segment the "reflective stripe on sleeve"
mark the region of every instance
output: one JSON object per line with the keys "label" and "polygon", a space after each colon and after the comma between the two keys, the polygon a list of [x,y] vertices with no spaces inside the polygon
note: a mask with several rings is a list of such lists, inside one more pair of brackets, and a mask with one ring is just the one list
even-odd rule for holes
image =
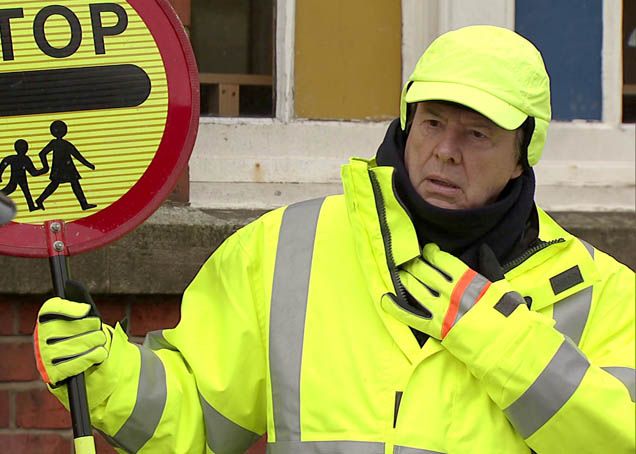
{"label": "reflective stripe on sleeve", "polygon": [[208,447],[217,454],[245,452],[260,436],[244,428],[228,419],[211,406],[200,394],[199,396],[204,418],[206,433],[206,438]]}
{"label": "reflective stripe on sleeve", "polygon": [[163,364],[157,355],[148,348],[138,346],[141,356],[141,366],[136,401],[132,413],[122,427],[113,437],[119,446],[129,452],[138,452],[153,435],[160,421],[167,399],[166,373]]}
{"label": "reflective stripe on sleeve", "polygon": [[163,330],[155,330],[147,333],[142,346],[155,350],[165,349],[173,351],[177,351],[179,350],[164,338],[163,334]]}
{"label": "reflective stripe on sleeve", "polygon": [[631,368],[627,367],[602,367],[603,371],[604,370],[622,382],[628,390],[632,401],[636,401],[636,369]]}
{"label": "reflective stripe on sleeve", "polygon": [[[590,286],[556,303],[553,307],[553,318],[556,322],[555,328],[560,332],[572,339],[575,344],[579,346],[582,335],[584,329],[590,312],[593,294],[593,287]],[[592,258],[594,258],[594,248],[588,242],[578,239],[585,247]]]}
{"label": "reflective stripe on sleeve", "polygon": [[556,322],[555,328],[560,332],[567,336],[577,345],[579,344],[589,315],[592,301],[593,287],[590,286],[554,304],[553,309],[553,317]]}
{"label": "reflective stripe on sleeve", "polygon": [[455,318],[452,325],[453,326],[473,307],[484,291],[490,284],[490,281],[480,274],[475,273],[474,276],[468,284],[465,290],[461,296],[459,307]]}
{"label": "reflective stripe on sleeve", "polygon": [[[385,454],[385,447],[384,443],[374,442],[341,441],[317,441],[311,442],[289,441],[276,441],[278,442],[267,444],[267,454]],[[424,453],[427,451],[420,451]]]}
{"label": "reflective stripe on sleeve", "polygon": [[[293,454],[291,453],[308,454],[385,454],[385,443],[373,442],[343,441],[320,441],[310,442],[287,441],[267,444],[267,454]],[[392,454],[444,454],[442,452],[399,446],[395,446]]]}
{"label": "reflective stripe on sleeve", "polygon": [[[271,299],[269,341],[269,354],[275,434],[277,441],[300,441],[300,378],[305,319],[314,242],[319,214],[324,198],[299,203],[287,207],[283,215],[279,235]],[[293,451],[271,451],[273,452],[303,452]]]}
{"label": "reflective stripe on sleeve", "polygon": [[524,439],[529,437],[546,423],[550,418],[554,416],[576,391],[589,367],[589,362],[572,342],[566,338],[548,364],[535,381],[521,396],[504,411],[518,432]]}
{"label": "reflective stripe on sleeve", "polygon": [[394,454],[444,454],[442,453],[437,451],[433,451],[421,449],[407,447],[401,446],[395,446],[394,450]]}
{"label": "reflective stripe on sleeve", "polygon": [[594,247],[585,241],[580,239],[579,240],[586,248],[586,249],[593,259],[595,254],[594,250]]}

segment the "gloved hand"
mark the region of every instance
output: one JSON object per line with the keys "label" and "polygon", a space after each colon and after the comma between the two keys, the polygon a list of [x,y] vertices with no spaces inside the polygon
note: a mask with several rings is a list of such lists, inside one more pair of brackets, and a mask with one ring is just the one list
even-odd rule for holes
{"label": "gloved hand", "polygon": [[34,345],[37,367],[44,382],[54,386],[66,379],[85,371],[94,365],[103,362],[108,356],[111,343],[113,329],[109,325],[102,324],[101,320],[92,310],[92,305],[85,303],[78,303],[55,297],[45,302],[39,312],[34,334]]}
{"label": "gloved hand", "polygon": [[[442,340],[464,315],[478,304],[482,306],[487,305],[502,316],[508,317],[518,306],[524,304],[523,298],[511,288],[504,278],[493,282],[473,270],[456,257],[440,250],[437,245],[430,243],[424,247],[421,256],[406,263],[398,273],[412,305],[390,293],[384,295],[381,303],[385,311],[412,327],[430,336]],[[489,248],[486,252],[482,248],[481,255],[490,253],[493,257],[480,257],[482,263],[492,263],[494,255]],[[499,273],[490,271],[489,275],[503,275],[499,268]]]}

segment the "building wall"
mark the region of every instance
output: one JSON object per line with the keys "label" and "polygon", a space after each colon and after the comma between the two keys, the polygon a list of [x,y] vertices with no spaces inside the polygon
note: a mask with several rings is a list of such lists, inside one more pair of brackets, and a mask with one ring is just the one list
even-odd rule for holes
{"label": "building wall", "polygon": [[[271,208],[304,199],[341,191],[339,180],[340,167],[352,155],[370,157],[374,155],[386,129],[388,120],[359,120],[364,115],[373,116],[371,107],[361,101],[358,112],[340,102],[348,82],[334,83],[332,70],[337,61],[345,79],[355,72],[354,67],[341,63],[356,56],[344,38],[335,57],[320,47],[331,48],[338,43],[323,35],[327,23],[344,24],[339,8],[324,8],[320,17],[311,9],[316,5],[311,1],[295,2],[279,2],[277,14],[277,115],[274,119],[224,118],[205,118],[201,120],[199,135],[191,161],[191,204],[200,208]],[[620,0],[605,0],[599,10],[600,0],[593,0],[591,12],[586,10],[588,21],[603,29],[594,31],[594,46],[602,36],[600,68],[596,58],[593,71],[602,75],[592,82],[596,95],[593,119],[577,114],[560,116],[551,124],[543,159],[537,167],[537,200],[545,209],[564,211],[633,211],[636,202],[634,187],[636,135],[634,124],[621,124],[622,78]],[[403,81],[407,77],[423,49],[439,34],[464,25],[486,23],[515,28],[515,20],[523,21],[516,12],[515,0],[402,0],[401,63],[395,59],[392,64],[401,67]],[[328,67],[330,90],[318,83],[309,83],[310,77],[320,78],[321,68],[316,61]],[[576,8],[562,9],[560,19],[554,19],[557,28],[579,12]],[[393,94],[395,107],[399,96],[396,84],[390,81],[384,91]],[[560,93],[569,86],[567,77],[553,89]],[[342,121],[320,121],[321,118],[347,118]],[[602,11],[602,21],[588,16],[597,14]],[[578,81],[579,91],[586,89],[583,81]],[[576,98],[570,102],[590,105]],[[357,63],[360,70],[366,69],[363,63]],[[322,25],[312,28],[312,20]],[[570,68],[568,77],[577,76]],[[598,99],[599,82],[602,100]]]}

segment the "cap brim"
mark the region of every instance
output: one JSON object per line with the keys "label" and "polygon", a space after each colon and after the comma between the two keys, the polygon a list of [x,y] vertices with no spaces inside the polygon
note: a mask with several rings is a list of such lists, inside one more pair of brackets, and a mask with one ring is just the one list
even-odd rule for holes
{"label": "cap brim", "polygon": [[466,85],[443,82],[413,81],[409,87],[405,97],[406,103],[414,103],[422,101],[448,101],[464,105],[480,113],[501,127],[507,130],[514,130],[521,126],[528,116],[513,106],[486,92]]}

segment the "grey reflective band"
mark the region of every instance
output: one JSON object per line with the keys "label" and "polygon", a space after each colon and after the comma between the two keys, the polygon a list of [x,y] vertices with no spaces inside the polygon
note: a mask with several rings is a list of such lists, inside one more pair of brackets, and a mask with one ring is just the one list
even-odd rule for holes
{"label": "grey reflective band", "polygon": [[166,349],[173,351],[178,351],[178,349],[167,341],[163,335],[163,330],[155,330],[147,333],[142,346],[155,350]]}
{"label": "grey reflective band", "polygon": [[525,304],[525,301],[517,292],[511,291],[503,295],[498,302],[494,305],[494,309],[496,310],[506,317],[510,316],[518,306]]}
{"label": "grey reflective band", "polygon": [[555,329],[569,337],[575,344],[579,345],[590,311],[591,307],[593,291],[593,287],[590,286],[562,300],[555,303],[553,307],[553,317],[556,322]]}
{"label": "grey reflective band", "polygon": [[636,369],[625,367],[602,367],[602,369],[609,373],[622,382],[628,390],[632,401],[636,401]]}
{"label": "grey reflective band", "polygon": [[113,437],[119,446],[129,452],[138,452],[153,435],[159,423],[163,413],[167,397],[166,375],[164,365],[156,354],[148,348],[138,346],[141,356],[141,365],[138,388],[135,405],[131,414],[125,423]]}
{"label": "grey reflective band", "polygon": [[548,364],[535,381],[518,399],[505,410],[506,415],[521,436],[526,439],[545,424],[548,420],[554,416],[576,391],[589,367],[589,362],[572,342],[566,338]]}
{"label": "grey reflective band", "polygon": [[288,441],[279,441],[267,445],[267,453],[270,454],[385,454],[385,447],[384,443],[374,442],[343,441],[316,441],[312,442]]}
{"label": "grey reflective band", "polygon": [[478,274],[476,274],[466,288],[461,297],[459,308],[454,321],[453,326],[473,307],[482,291],[490,282],[484,277]]}
{"label": "grey reflective band", "polygon": [[226,453],[230,454],[244,452],[259,438],[259,435],[243,428],[225,417],[217,411],[199,394],[205,424],[207,445],[215,454],[222,454]]}
{"label": "grey reflective band", "polygon": [[395,445],[393,454],[443,454],[443,453],[436,451],[427,450],[407,447],[400,446],[396,446]]}
{"label": "grey reflective band", "polygon": [[275,435],[277,441],[300,441],[300,379],[305,320],[314,242],[320,210],[324,199],[315,199],[289,206],[283,214],[279,235],[273,282],[270,313],[269,346],[269,355]]}
{"label": "grey reflective band", "polygon": [[591,256],[593,259],[595,254],[594,251],[594,247],[585,241],[580,239],[578,240],[584,245]]}

